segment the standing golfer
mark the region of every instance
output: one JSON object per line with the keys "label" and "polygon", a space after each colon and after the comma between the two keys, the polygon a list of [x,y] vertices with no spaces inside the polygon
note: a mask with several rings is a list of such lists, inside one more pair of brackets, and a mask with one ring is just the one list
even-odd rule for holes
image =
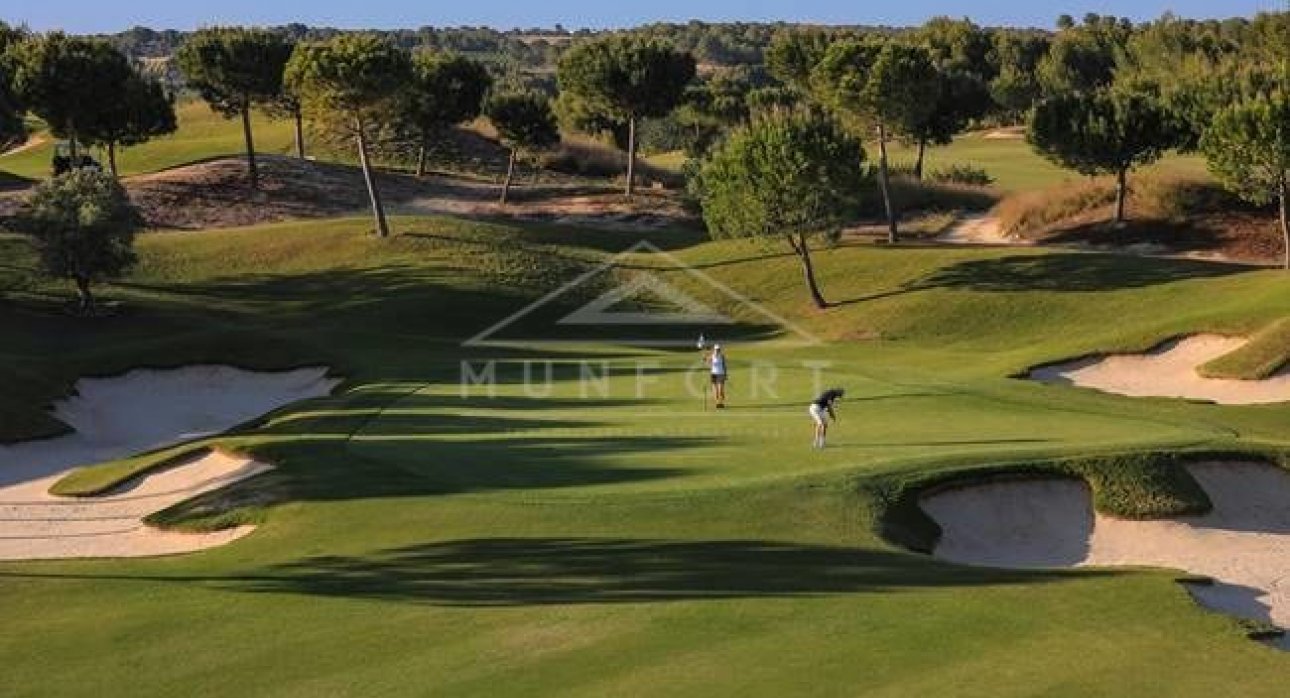
{"label": "standing golfer", "polygon": [[719,409],[724,408],[726,396],[725,388],[727,380],[727,366],[726,357],[721,345],[715,343],[707,358],[710,369],[710,378],[714,399],[715,407]]}
{"label": "standing golfer", "polygon": [[837,419],[833,404],[844,395],[844,391],[839,388],[832,388],[824,392],[809,405],[808,412],[814,423],[814,436],[813,447],[817,449],[824,449],[829,417],[836,423]]}

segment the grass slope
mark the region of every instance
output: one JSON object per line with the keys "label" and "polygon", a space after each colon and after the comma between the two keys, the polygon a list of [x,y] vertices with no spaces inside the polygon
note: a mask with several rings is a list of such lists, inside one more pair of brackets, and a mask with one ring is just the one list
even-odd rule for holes
{"label": "grass slope", "polygon": [[[119,171],[124,176],[147,173],[221,156],[243,154],[245,149],[240,120],[229,120],[212,111],[204,102],[193,100],[175,105],[179,128],[174,134],[157,138],[137,146],[120,149],[117,154]],[[55,142],[47,139],[42,145],[16,153],[0,155],[0,172],[31,179],[40,179],[48,176]],[[292,152],[292,127],[289,121],[270,119],[255,111],[252,118],[254,141],[258,152],[284,154]],[[93,155],[106,165],[106,155],[95,150]]]}
{"label": "grass slope", "polygon": [[1210,362],[1199,369],[1203,374],[1210,377],[1246,380],[1257,380],[1271,376],[1290,364],[1290,316],[1271,324],[1251,337],[1249,342],[1238,350]]}
{"label": "grass slope", "polygon": [[[823,289],[839,305],[822,314],[809,308],[793,258],[780,250],[737,241],[699,242],[692,233],[658,231],[652,241],[686,263],[827,341],[808,350],[765,343],[732,346],[731,410],[705,413],[684,388],[695,354],[593,341],[551,347],[463,348],[460,342],[637,241],[627,233],[402,217],[391,241],[368,238],[365,219],[324,221],[140,238],[141,267],[103,295],[123,303],[118,316],[85,322],[59,314],[53,295],[67,292],[19,273],[31,260],[21,240],[0,237],[3,278],[0,421],[12,439],[80,375],[208,360],[265,368],[325,362],[348,379],[337,395],[297,406],[214,443],[274,461],[276,472],[165,512],[154,520],[190,528],[262,520],[260,531],[233,545],[195,555],[147,560],[0,563],[2,695],[68,695],[331,695],[936,695],[1281,694],[1287,657],[1247,640],[1237,622],[1198,609],[1167,572],[1028,573],[958,567],[894,548],[878,534],[904,490],[972,468],[1018,468],[1062,460],[1102,479],[1103,507],[1193,507],[1195,493],[1170,476],[1170,457],[1129,454],[1230,450],[1285,451],[1290,406],[1226,407],[1169,400],[1139,400],[1008,379],[1026,365],[1099,350],[1139,348],[1184,331],[1252,332],[1290,313],[1290,279],[1275,271],[1063,252],[842,245],[817,255]],[[655,274],[739,321],[719,334],[758,331],[765,318],[654,254],[624,259],[615,275]],[[804,409],[816,377],[803,359],[832,362],[822,380],[849,389],[832,449],[811,452]],[[461,362],[498,361],[496,390],[460,387]],[[609,372],[589,389],[579,370],[586,359]],[[561,300],[535,327],[583,304],[580,296]],[[527,388],[523,376],[545,372],[550,361],[551,384]]]}

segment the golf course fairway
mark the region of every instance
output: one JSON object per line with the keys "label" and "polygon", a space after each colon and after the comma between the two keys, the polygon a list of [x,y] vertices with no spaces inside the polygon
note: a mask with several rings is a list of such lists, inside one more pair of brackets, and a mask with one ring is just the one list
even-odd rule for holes
{"label": "golf course fairway", "polygon": [[[1174,569],[1015,570],[955,564],[930,557],[940,530],[917,505],[920,494],[948,482],[1041,473],[1085,480],[1097,511],[1127,519],[1201,513],[1210,505],[1187,464],[1224,458],[1290,465],[1290,402],[1244,405],[1120,395],[1023,379],[1029,368],[1085,355],[1146,351],[1171,338],[1204,333],[1250,338],[1290,315],[1290,274],[1250,267],[1043,249],[842,243],[816,252],[817,275],[831,308],[814,310],[789,250],[739,241],[714,242],[683,228],[645,233],[396,216],[391,239],[374,239],[361,218],[140,236],[137,269],[100,293],[116,311],[83,319],[61,312],[67,289],[31,276],[32,252],[22,238],[1,235],[0,440],[15,442],[67,431],[47,409],[85,377],[213,363],[266,372],[321,365],[345,380],[332,391],[201,441],[273,466],[272,470],[149,515],[148,524],[188,532],[256,525],[251,535],[201,552],[151,558],[0,562],[0,696],[901,696],[1284,695],[1290,655],[1247,637],[1259,628],[1195,604]],[[642,275],[730,321],[695,329],[724,344],[730,361],[729,407],[718,411],[691,388],[707,379],[693,335],[661,347],[633,341],[614,326],[586,333],[560,320]],[[113,488],[177,455],[166,449],[80,469],[52,486],[57,495],[86,496]],[[807,405],[820,388],[845,388],[827,448],[813,451]]]}

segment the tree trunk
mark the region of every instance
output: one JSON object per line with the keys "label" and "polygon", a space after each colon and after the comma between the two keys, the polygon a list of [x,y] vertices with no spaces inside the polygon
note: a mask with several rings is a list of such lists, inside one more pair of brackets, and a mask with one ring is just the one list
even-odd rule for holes
{"label": "tree trunk", "polygon": [[360,163],[372,208],[377,236],[383,238],[388,237],[389,230],[379,191],[373,175],[369,160],[365,126],[361,117],[356,117],[355,121],[357,142]]}
{"label": "tree trunk", "polygon": [[817,309],[826,309],[828,305],[819,288],[814,272],[808,244],[804,235],[799,233],[795,239],[792,235],[787,236],[788,241],[794,252],[798,256],[801,263],[805,281],[812,300]]}
{"label": "tree trunk", "polygon": [[74,280],[75,281],[78,297],[78,312],[84,315],[90,314],[94,307],[94,297],[91,288],[90,280],[86,277],[82,276],[76,276]]}
{"label": "tree trunk", "polygon": [[1280,223],[1283,239],[1284,250],[1283,265],[1286,270],[1290,270],[1290,216],[1288,216],[1288,199],[1290,199],[1290,181],[1283,175],[1279,193],[1279,207]]}
{"label": "tree trunk", "polygon": [[107,145],[107,151],[109,171],[113,178],[118,178],[118,171],[116,159],[116,143],[110,141]]}
{"label": "tree trunk", "polygon": [[923,179],[926,139],[919,139],[917,146],[917,154],[913,172],[916,179],[921,180]]}
{"label": "tree trunk", "polygon": [[508,193],[512,182],[516,160],[516,149],[512,148],[509,157],[507,170],[501,191],[500,200],[500,204],[504,206],[507,202]]}
{"label": "tree trunk", "polygon": [[879,146],[879,182],[888,223],[888,243],[893,244],[898,241],[898,224],[890,190],[888,163],[888,157],[886,145],[887,139],[885,125],[880,122],[877,127]]}
{"label": "tree trunk", "polygon": [[1125,222],[1125,206],[1127,195],[1127,168],[1120,168],[1117,173],[1117,188],[1114,221],[1117,225]]}
{"label": "tree trunk", "polygon": [[241,109],[241,116],[247,157],[248,171],[248,177],[251,189],[257,190],[259,184],[257,163],[256,162],[250,117],[250,108],[249,103]]}
{"label": "tree trunk", "polygon": [[427,149],[426,140],[423,138],[419,144],[415,177],[422,178],[426,175]]}
{"label": "tree trunk", "polygon": [[69,155],[71,159],[71,168],[75,169],[79,167],[78,156],[79,155],[77,137],[74,128],[69,128],[68,136],[69,150]]}
{"label": "tree trunk", "polygon": [[302,159],[306,157],[303,129],[303,118],[302,111],[298,106],[293,110],[294,126],[294,143],[297,158]]}
{"label": "tree trunk", "polygon": [[628,134],[628,154],[627,169],[626,196],[629,200],[633,195],[634,191],[634,183],[636,152],[636,120],[634,115],[629,117]]}

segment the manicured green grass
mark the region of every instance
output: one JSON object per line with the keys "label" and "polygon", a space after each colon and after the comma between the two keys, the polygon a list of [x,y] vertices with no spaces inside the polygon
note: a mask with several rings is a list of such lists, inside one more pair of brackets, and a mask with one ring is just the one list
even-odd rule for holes
{"label": "manicured green grass", "polygon": [[1246,380],[1257,380],[1271,376],[1290,364],[1290,316],[1269,325],[1264,329],[1252,335],[1249,342],[1236,351],[1209,362],[1200,369],[1203,374],[1210,377]]}
{"label": "manicured green grass", "polygon": [[[1075,172],[1061,168],[1034,152],[1024,139],[987,138],[984,132],[973,132],[960,135],[948,146],[928,147],[925,158],[925,171],[932,172],[950,167],[968,165],[985,170],[995,181],[994,185],[1002,192],[1012,192],[1042,189],[1067,181],[1077,181],[1085,179]],[[1170,155],[1148,169],[1203,175],[1206,171],[1203,158],[1193,155]],[[679,151],[656,154],[646,158],[650,164],[679,173],[685,161],[685,155]],[[916,154],[915,149],[897,142],[888,145],[892,164],[899,167],[912,167]],[[876,161],[876,145],[868,144],[866,148],[870,161]]]}
{"label": "manicured green grass", "polygon": [[[957,165],[968,165],[984,169],[995,181],[995,186],[1004,192],[1024,191],[1047,188],[1067,180],[1074,181],[1084,179],[1078,173],[1060,168],[1036,153],[1024,139],[987,138],[983,131],[961,135],[948,146],[928,148],[925,159],[925,167],[929,172]],[[1157,169],[1202,174],[1206,171],[1203,159],[1197,156],[1170,155],[1148,169]],[[913,148],[896,143],[889,146],[889,155],[894,163],[912,166],[916,154]]]}
{"label": "manicured green grass", "polygon": [[[152,172],[215,157],[242,154],[245,149],[240,119],[226,119],[214,112],[203,102],[194,100],[181,103],[176,108],[179,128],[175,134],[157,138],[137,146],[120,149],[117,155],[119,171],[124,176]],[[55,143],[51,140],[39,146],[13,154],[0,156],[0,171],[36,180],[48,176]],[[270,119],[257,112],[253,114],[253,135],[258,152],[283,154],[292,152],[293,135],[290,122]],[[106,155],[96,150],[92,152],[106,167]]]}
{"label": "manicured green grass", "polygon": [[[737,241],[701,242],[689,231],[658,231],[648,236],[669,253],[825,341],[808,349],[769,342],[731,345],[731,408],[707,411],[684,388],[698,354],[590,340],[555,346],[471,348],[460,343],[639,239],[630,233],[400,217],[393,240],[372,239],[362,218],[141,237],[139,269],[103,295],[122,304],[117,316],[86,321],[63,316],[52,297],[67,290],[17,273],[32,260],[22,241],[0,236],[1,327],[0,423],[12,439],[81,374],[110,374],[134,366],[219,361],[260,368],[326,363],[348,379],[338,394],[288,409],[217,443],[275,462],[276,472],[160,514],[154,522],[191,528],[261,521],[251,537],[201,554],[149,560],[0,563],[2,695],[762,695],[1121,695],[1126,693],[1280,695],[1288,658],[1246,639],[1239,623],[1199,609],[1168,572],[1013,572],[952,566],[895,547],[879,533],[899,518],[910,489],[971,470],[1061,468],[1096,481],[1100,507],[1112,511],[1189,511],[1200,504],[1170,452],[1290,450],[1290,405],[1235,407],[1116,396],[1010,379],[1029,365],[1100,350],[1141,348],[1186,331],[1251,332],[1290,314],[1290,278],[1278,271],[1067,252],[844,244],[816,255],[824,293],[839,305],[823,313],[809,308],[794,259],[781,249]],[[740,322],[709,337],[756,334],[765,318],[655,255],[641,253],[614,273],[652,272]],[[816,379],[805,361],[829,362],[820,382],[848,388],[830,449],[812,452],[805,408]],[[496,391],[460,387],[461,363],[496,360]],[[577,296],[515,330],[531,332],[583,303]],[[583,360],[610,377],[591,386],[580,379]],[[552,383],[526,387],[524,373],[543,375],[551,361]],[[118,479],[128,461],[92,475]]]}

